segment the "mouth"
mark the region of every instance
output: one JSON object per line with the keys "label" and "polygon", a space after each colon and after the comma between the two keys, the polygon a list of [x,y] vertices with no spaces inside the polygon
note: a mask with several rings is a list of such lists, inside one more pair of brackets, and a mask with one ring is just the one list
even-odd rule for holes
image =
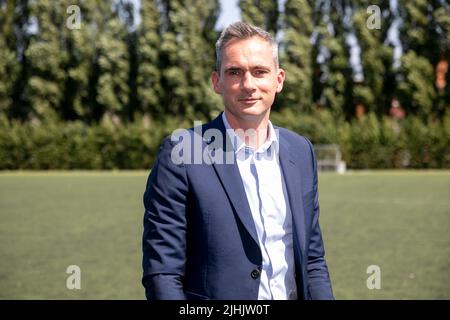
{"label": "mouth", "polygon": [[238,99],[239,102],[246,104],[251,104],[255,103],[260,100],[262,99],[260,98],[244,98],[242,99]]}

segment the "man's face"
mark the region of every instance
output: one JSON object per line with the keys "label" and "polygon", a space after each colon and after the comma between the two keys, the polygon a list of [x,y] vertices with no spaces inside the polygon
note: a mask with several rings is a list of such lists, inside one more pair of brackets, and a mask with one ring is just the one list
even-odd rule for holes
{"label": "man's face", "polygon": [[220,73],[216,72],[212,73],[211,78],[215,92],[222,95],[225,108],[236,120],[255,121],[262,119],[268,112],[273,104],[276,93],[281,92],[285,76],[284,71],[276,66],[273,56],[273,50],[270,43],[259,37],[253,37],[248,39],[233,39],[227,43],[222,52],[222,61]]}

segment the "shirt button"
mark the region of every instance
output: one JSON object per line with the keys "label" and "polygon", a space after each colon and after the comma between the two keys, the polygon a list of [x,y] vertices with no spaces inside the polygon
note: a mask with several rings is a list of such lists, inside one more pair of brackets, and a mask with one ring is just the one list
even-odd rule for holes
{"label": "shirt button", "polygon": [[251,276],[254,280],[255,279],[259,278],[260,274],[260,271],[256,269],[254,269],[253,271],[252,269]]}

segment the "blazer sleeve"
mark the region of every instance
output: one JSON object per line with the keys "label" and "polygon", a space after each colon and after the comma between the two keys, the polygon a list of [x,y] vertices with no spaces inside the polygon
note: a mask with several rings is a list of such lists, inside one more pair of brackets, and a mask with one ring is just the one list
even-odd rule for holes
{"label": "blazer sleeve", "polygon": [[313,148],[311,142],[307,139],[306,139],[309,145],[312,157],[313,165],[313,187],[314,205],[312,223],[312,227],[311,229],[307,262],[308,284],[309,298],[316,300],[330,300],[334,299],[327,264],[326,265],[324,246],[319,221],[319,214],[318,187],[317,164]]}
{"label": "blazer sleeve", "polygon": [[175,164],[171,157],[173,146],[169,136],[162,142],[157,158],[149,176],[143,199],[145,209],[143,223],[144,227],[142,244],[143,252],[143,275],[142,282],[145,288],[147,299],[153,299],[174,300],[185,299],[183,288],[183,279],[185,270],[186,252],[186,203],[188,187],[186,172],[184,164]]}

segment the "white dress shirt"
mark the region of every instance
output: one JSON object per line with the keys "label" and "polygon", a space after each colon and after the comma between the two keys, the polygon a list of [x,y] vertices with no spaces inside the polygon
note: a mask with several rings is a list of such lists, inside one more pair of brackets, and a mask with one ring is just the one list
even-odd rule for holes
{"label": "white dress shirt", "polygon": [[222,117],[226,130],[234,149],[238,166],[256,229],[263,260],[258,295],[258,300],[276,300],[297,299],[294,265],[292,226],[292,220],[279,162],[279,143],[277,135],[270,121],[268,125],[268,136],[265,142],[256,150],[248,146],[237,136],[227,120],[224,112]]}

